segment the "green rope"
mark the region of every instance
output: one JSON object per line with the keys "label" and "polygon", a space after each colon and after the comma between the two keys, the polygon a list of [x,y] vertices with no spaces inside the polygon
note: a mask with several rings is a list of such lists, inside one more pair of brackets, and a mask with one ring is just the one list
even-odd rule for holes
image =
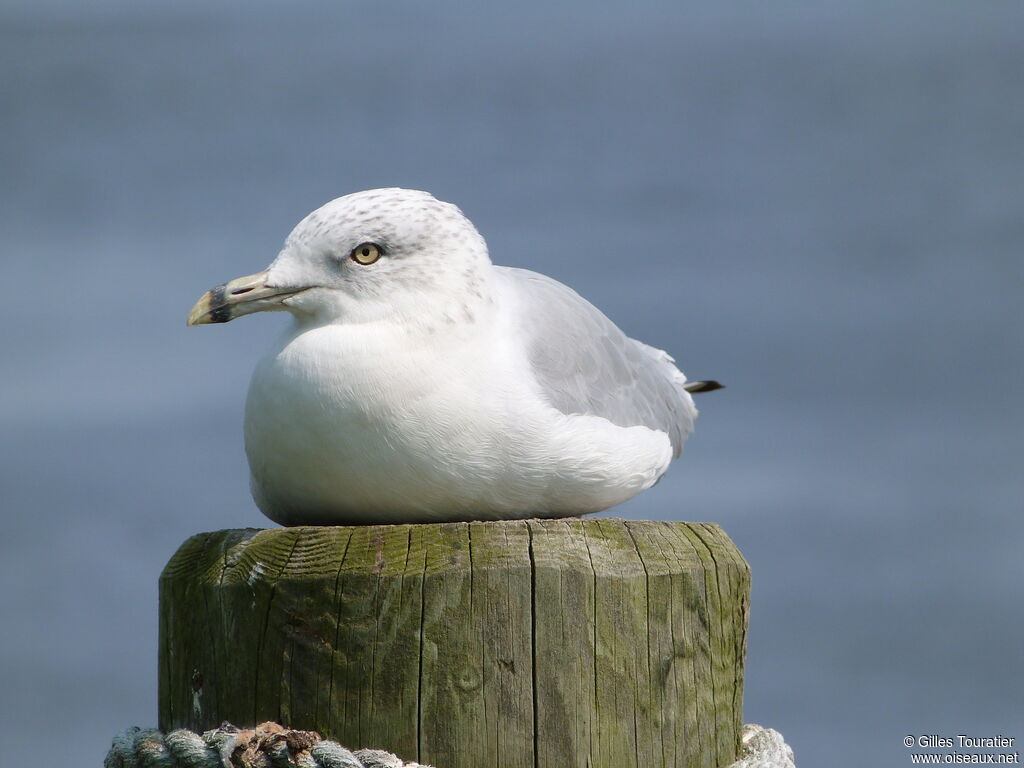
{"label": "green rope", "polygon": [[114,737],[111,748],[104,762],[104,768],[431,768],[417,763],[406,762],[386,751],[364,749],[353,752],[332,741],[322,739],[316,732],[289,730],[269,721],[251,730],[241,730],[227,723],[216,729],[200,734],[184,729],[175,730],[165,734],[155,729],[129,728]]}
{"label": "green rope", "polygon": [[[317,732],[290,730],[268,721],[252,730],[241,730],[227,723],[216,729],[200,734],[184,729],[164,733],[155,729],[130,728],[117,735],[104,762],[104,768],[431,768],[417,763],[405,762],[389,752],[366,749],[353,752],[332,741],[322,739]],[[794,754],[777,731],[750,724],[744,727],[740,759],[728,768],[794,768]]]}

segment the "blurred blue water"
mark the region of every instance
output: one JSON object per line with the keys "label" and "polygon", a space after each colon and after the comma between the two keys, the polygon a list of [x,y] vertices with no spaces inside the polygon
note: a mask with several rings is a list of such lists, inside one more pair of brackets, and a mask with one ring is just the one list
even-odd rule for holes
{"label": "blurred blue water", "polygon": [[487,237],[495,262],[541,270],[575,287],[636,337],[672,352],[692,377],[719,377],[731,388],[701,400],[702,417],[684,458],[660,485],[612,514],[720,521],[745,553],[755,572],[745,717],[782,730],[805,766],[908,765],[905,733],[998,733],[1022,737],[1022,411],[1024,116],[1020,4],[928,2],[672,4],[521,4],[499,9],[456,3],[246,5],[29,2],[0,3],[0,261],[5,349],[0,389],[1,584],[2,738],[14,764],[27,764],[40,729],[58,727],[61,739],[47,738],[47,759],[57,764],[98,764],[115,730],[155,723],[156,577],[179,541],[197,530],[265,524],[249,499],[240,430],[242,397],[253,363],[283,318],[258,316],[226,327],[184,329],[184,316],[198,294],[214,283],[264,267],[298,218],[333,196],[390,184],[423,188],[460,205]]}

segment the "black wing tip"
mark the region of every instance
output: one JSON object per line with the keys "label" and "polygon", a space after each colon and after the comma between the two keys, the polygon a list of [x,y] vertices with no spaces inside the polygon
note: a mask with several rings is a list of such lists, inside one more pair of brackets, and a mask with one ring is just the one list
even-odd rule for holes
{"label": "black wing tip", "polygon": [[725,385],[713,380],[699,381],[688,382],[684,385],[684,389],[691,394],[707,392],[724,389]]}

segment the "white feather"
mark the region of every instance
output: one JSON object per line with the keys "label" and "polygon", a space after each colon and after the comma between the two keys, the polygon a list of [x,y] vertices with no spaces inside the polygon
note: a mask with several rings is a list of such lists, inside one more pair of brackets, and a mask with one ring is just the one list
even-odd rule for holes
{"label": "white feather", "polygon": [[[475,519],[577,515],[613,507],[654,484],[678,453],[696,415],[682,376],[666,354],[626,338],[610,321],[565,287],[544,277],[492,267],[482,238],[458,209],[417,191],[377,190],[334,200],[298,225],[270,270],[270,282],[284,287],[313,286],[287,301],[296,322],[255,369],[246,405],[245,434],[254,498],[268,517],[283,524]],[[383,242],[386,254],[376,265],[358,266],[344,256],[363,241]],[[560,385],[557,370],[543,367],[545,359],[569,360],[570,372]]]}

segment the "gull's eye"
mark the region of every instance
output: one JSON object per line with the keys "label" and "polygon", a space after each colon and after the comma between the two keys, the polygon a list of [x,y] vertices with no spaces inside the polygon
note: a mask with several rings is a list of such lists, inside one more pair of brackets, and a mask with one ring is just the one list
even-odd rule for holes
{"label": "gull's eye", "polygon": [[350,256],[351,259],[361,265],[370,265],[376,262],[382,254],[382,248],[375,243],[367,242],[359,245],[351,251]]}

